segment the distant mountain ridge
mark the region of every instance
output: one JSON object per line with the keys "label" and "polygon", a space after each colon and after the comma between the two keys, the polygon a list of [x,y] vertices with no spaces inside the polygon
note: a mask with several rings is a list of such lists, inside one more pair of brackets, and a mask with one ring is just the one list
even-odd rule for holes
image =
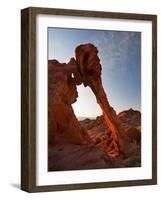
{"label": "distant mountain ridge", "polygon": [[90,119],[91,120],[95,119],[95,117],[87,117],[79,116],[77,117],[78,121],[82,121],[86,119]]}
{"label": "distant mountain ridge", "polygon": [[[130,109],[119,112],[117,115],[122,124],[124,124],[124,125],[128,123],[128,125],[133,125],[138,126],[136,125],[141,125],[141,112],[137,110],[135,110],[131,108]],[[88,122],[92,120],[92,121],[95,120],[97,121],[95,122],[99,123],[99,120],[101,123],[101,121],[103,122],[104,120],[103,115],[99,115],[101,116],[97,116],[96,118],[82,117],[78,117],[78,120],[84,122],[82,121]]]}

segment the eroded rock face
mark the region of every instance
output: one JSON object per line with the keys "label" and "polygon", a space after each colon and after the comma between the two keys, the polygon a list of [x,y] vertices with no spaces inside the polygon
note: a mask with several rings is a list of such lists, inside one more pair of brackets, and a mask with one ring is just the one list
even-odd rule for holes
{"label": "eroded rock face", "polygon": [[[103,116],[101,115],[102,116],[98,116],[95,120],[85,119],[81,121],[80,122],[81,126],[85,128],[88,132],[89,136],[91,137],[92,141],[95,145],[101,149],[106,152],[108,149],[108,148],[112,141],[111,132]],[[130,109],[119,113],[118,116],[119,119],[121,123],[124,128],[125,132],[124,133],[127,137],[130,143],[135,143],[139,145],[141,144],[141,114],[140,112],[135,110]]]}
{"label": "eroded rock face", "polygon": [[[129,110],[125,110],[125,111],[119,113],[118,116],[121,122],[125,129],[126,131],[126,129],[134,126],[137,127],[138,125],[138,128],[141,124],[141,113],[139,111],[133,110],[131,107]],[[128,127],[126,126],[128,123]]]}
{"label": "eroded rock face", "polygon": [[128,139],[124,133],[124,130],[120,123],[115,111],[110,105],[105,92],[102,84],[101,73],[102,70],[99,58],[97,54],[98,54],[98,50],[97,49],[94,45],[90,44],[85,44],[78,46],[75,51],[76,59],[76,60],[82,79],[82,81],[85,87],[89,86],[95,95],[98,103],[102,110],[103,116],[108,126],[111,131],[112,141],[108,149],[108,153],[111,157],[115,157],[120,155],[120,153],[126,154],[129,148],[128,145]]}
{"label": "eroded rock face", "polygon": [[[85,44],[77,47],[75,51],[76,59],[72,58],[68,63],[60,63],[55,60],[50,60],[48,63],[48,135],[49,151],[48,158],[49,170],[60,170],[102,168],[121,167],[129,166],[135,161],[124,159],[129,157],[134,154],[136,162],[136,167],[140,162],[140,139],[139,130],[136,139],[135,136],[136,129],[129,129],[128,135],[126,134],[127,128],[127,122],[126,115],[123,113],[117,116],[116,112],[111,106],[108,100],[102,84],[101,73],[102,69],[98,55],[98,50],[93,44]],[[97,101],[102,110],[103,116],[97,117],[97,119],[92,121],[88,119],[81,124],[77,119],[72,108],[72,104],[76,101],[78,96],[77,86],[83,83],[85,87],[89,86],[95,95]],[[111,157],[115,161],[111,165]],[[131,116],[133,112],[130,110],[129,114]],[[122,123],[123,120],[126,123]]]}
{"label": "eroded rock face", "polygon": [[62,64],[55,60],[50,60],[48,63],[48,136],[49,144],[83,144],[87,142],[90,140],[86,132],[80,125],[76,117],[72,108],[71,104],[75,102],[78,96],[75,79],[72,76],[72,72],[73,74],[75,70],[75,66],[73,61],[71,60],[68,64],[62,63]]}
{"label": "eroded rock face", "polygon": [[74,114],[71,104],[75,102],[78,96],[76,85],[83,83],[85,87],[89,86],[95,95],[98,103],[102,110],[104,118],[108,126],[111,131],[112,141],[108,150],[108,154],[112,157],[120,155],[120,152],[125,153],[127,150],[127,141],[123,132],[121,125],[117,117],[116,113],[109,103],[105,92],[102,84],[101,73],[102,69],[98,55],[98,50],[94,45],[90,44],[85,44],[77,47],[75,51],[76,59],[72,58],[68,64],[62,63],[61,65],[57,60],[49,61],[49,82],[48,86],[49,94],[49,134],[49,143],[53,144],[64,143],[81,144],[85,142],[84,138],[88,139],[88,136],[84,130],[82,130]]}
{"label": "eroded rock face", "polygon": [[72,170],[91,169],[106,168],[110,168],[114,166],[109,158],[106,153],[97,148],[95,145],[91,144],[92,142],[85,128],[82,128],[75,115],[71,105],[75,102],[78,96],[76,85],[82,84],[82,80],[77,70],[74,59],[71,59],[68,64],[62,62],[62,64],[55,60],[50,60],[48,63],[48,145],[48,171]]}
{"label": "eroded rock face", "polygon": [[115,167],[114,163],[107,156],[104,152],[100,150],[93,145],[88,144],[82,145],[69,144],[61,145],[59,144],[49,148],[49,154],[48,152],[49,158],[48,156],[49,161],[48,170],[51,171],[70,170],[92,169],[109,168]]}

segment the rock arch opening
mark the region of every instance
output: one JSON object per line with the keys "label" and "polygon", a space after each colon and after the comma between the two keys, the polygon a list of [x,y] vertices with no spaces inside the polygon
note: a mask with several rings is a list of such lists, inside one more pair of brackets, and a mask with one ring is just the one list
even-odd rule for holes
{"label": "rock arch opening", "polygon": [[85,119],[85,118],[92,119],[96,119],[96,117],[102,115],[102,111],[98,104],[97,103],[95,96],[89,87],[84,87],[82,83],[81,85],[77,86],[78,97],[76,102],[72,104],[73,109],[76,116],[79,121]]}
{"label": "rock arch opening", "polygon": [[[75,58],[71,58],[68,64],[62,62],[62,64],[55,60],[49,61],[49,80],[48,88],[50,97],[49,100],[49,106],[48,115],[50,119],[48,123],[49,131],[49,143],[65,143],[82,144],[90,141],[90,139],[86,133],[81,127],[73,111],[72,104],[76,102],[79,95],[77,88],[78,86],[83,85],[86,89],[87,85],[93,93],[97,102],[101,109],[103,114],[104,119],[110,130],[111,137],[111,141],[107,150],[107,154],[111,157],[118,157],[121,153],[125,155],[128,151],[128,141],[125,133],[124,135],[124,130],[121,126],[117,117],[116,113],[109,103],[105,92],[102,83],[101,75],[102,69],[98,55],[98,51],[96,47],[92,44],[85,44],[78,46],[75,50]],[[58,134],[53,134],[56,132]]]}

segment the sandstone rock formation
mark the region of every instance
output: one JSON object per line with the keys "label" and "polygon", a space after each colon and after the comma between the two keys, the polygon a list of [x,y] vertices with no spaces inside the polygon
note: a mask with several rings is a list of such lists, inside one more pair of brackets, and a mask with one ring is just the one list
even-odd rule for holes
{"label": "sandstone rock formation", "polygon": [[49,144],[83,144],[89,142],[89,138],[85,131],[80,125],[76,117],[72,108],[71,104],[75,102],[78,95],[77,93],[76,86],[74,79],[72,77],[73,68],[74,68],[72,64],[68,64],[62,63],[61,65],[58,61],[54,60],[50,60],[48,63],[48,136]]}
{"label": "sandstone rock formation", "polygon": [[99,58],[97,54],[98,54],[98,50],[97,49],[94,45],[90,44],[85,44],[77,47],[75,51],[76,56],[76,60],[82,79],[82,81],[85,87],[88,86],[91,88],[96,97],[97,101],[101,108],[103,113],[104,118],[107,124],[111,131],[112,141],[112,142],[109,147],[108,151],[108,155],[112,157],[116,157],[116,156],[120,155],[120,153],[126,154],[128,150],[129,146],[128,147],[129,143],[128,139],[124,133],[124,130],[120,123],[118,118],[117,117],[116,113],[109,103],[105,92],[102,83],[101,74],[101,70],[102,70]]}
{"label": "sandstone rock formation", "polygon": [[[130,109],[120,113],[117,115],[123,127],[124,127],[125,133],[129,140],[130,144],[130,146],[127,157],[123,157],[122,155],[112,160],[116,161],[113,164],[118,167],[136,167],[140,166],[141,162],[141,113],[132,109]],[[105,121],[103,116],[99,116],[95,119],[85,119],[80,121],[81,126],[85,128],[87,131],[91,139],[93,144],[103,151],[107,152],[112,140],[111,136],[111,132],[106,122]]]}
{"label": "sandstone rock formation", "polygon": [[111,159],[102,151],[97,148],[93,145],[89,145],[87,144],[83,145],[67,144],[62,145],[58,144],[60,145],[54,145],[53,147],[49,148],[49,156],[48,158],[49,162],[48,169],[49,171],[72,170],[91,169],[114,168],[115,166]]}
{"label": "sandstone rock formation", "polygon": [[76,101],[78,95],[77,92],[76,85],[80,84],[80,79],[74,59],[71,59],[68,64],[64,63],[60,63],[55,60],[50,60],[48,63],[48,171],[63,170],[75,170],[86,169],[107,168],[112,167],[111,162],[107,155],[95,146],[91,144],[91,140],[85,128],[81,127],[74,113],[73,109],[71,105]]}
{"label": "sandstone rock formation", "polygon": [[[126,132],[127,128],[129,128],[134,126],[139,128],[141,124],[141,113],[138,111],[134,110],[131,108],[128,110],[123,111],[118,114],[118,117],[121,123],[125,130]],[[128,127],[127,126],[128,124]]]}
{"label": "sandstone rock formation", "polygon": [[[140,162],[140,147],[141,135],[139,131],[140,123],[136,128],[132,125],[137,122],[134,115],[133,117],[133,109],[126,113],[121,113],[117,116],[116,112],[110,105],[103,87],[101,77],[101,70],[102,70],[98,55],[98,50],[93,44],[86,44],[76,47],[75,54],[76,59],[72,58],[70,59],[69,63],[60,63],[56,60],[52,60],[48,61],[48,149],[48,165],[49,171],[56,170],[87,169],[118,167],[131,166],[135,159],[136,166],[139,166]],[[76,117],[73,110],[72,105],[76,101],[78,96],[77,87],[76,86],[82,84],[86,87],[89,86],[95,95],[96,99],[102,110],[103,115],[94,120],[87,119],[83,122],[79,122]],[[130,115],[133,120],[130,127],[127,124],[127,119],[126,115]],[[129,155],[133,155],[132,160],[129,160]],[[135,134],[137,130],[137,137]],[[135,145],[130,146],[131,143]],[[135,140],[137,144],[134,144]]]}
{"label": "sandstone rock formation", "polygon": [[[99,116],[95,119],[87,119],[89,118],[79,121],[79,122],[82,127],[87,130],[88,134],[92,140],[93,143],[97,145],[97,144],[101,144],[104,141],[106,141],[106,145],[107,144],[105,149],[107,149],[108,145],[109,142],[107,141],[111,140],[111,131],[108,126],[102,114],[101,116]],[[117,115],[120,121],[120,122],[124,128],[125,132],[124,134],[126,134],[129,139],[129,142],[135,142],[139,144],[140,144],[141,140],[141,113],[132,109],[131,109],[121,112]]]}

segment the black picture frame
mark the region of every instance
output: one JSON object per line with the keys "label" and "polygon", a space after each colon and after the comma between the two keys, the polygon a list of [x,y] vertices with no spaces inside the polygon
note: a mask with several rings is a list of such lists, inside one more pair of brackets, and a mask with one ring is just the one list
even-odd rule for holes
{"label": "black picture frame", "polygon": [[[97,188],[120,187],[127,186],[148,185],[152,185],[157,184],[157,16],[155,15],[140,14],[124,13],[102,12],[94,11],[72,10],[59,9],[49,8],[43,8],[29,7],[21,10],[21,189],[28,192],[41,192],[50,191],[67,190],[88,189]],[[40,186],[36,186],[36,17],[38,14],[47,15],[75,16],[82,17],[107,18],[116,19],[139,20],[147,20],[152,22],[152,178],[144,180],[135,180],[104,182],[94,183],[72,184]]]}

